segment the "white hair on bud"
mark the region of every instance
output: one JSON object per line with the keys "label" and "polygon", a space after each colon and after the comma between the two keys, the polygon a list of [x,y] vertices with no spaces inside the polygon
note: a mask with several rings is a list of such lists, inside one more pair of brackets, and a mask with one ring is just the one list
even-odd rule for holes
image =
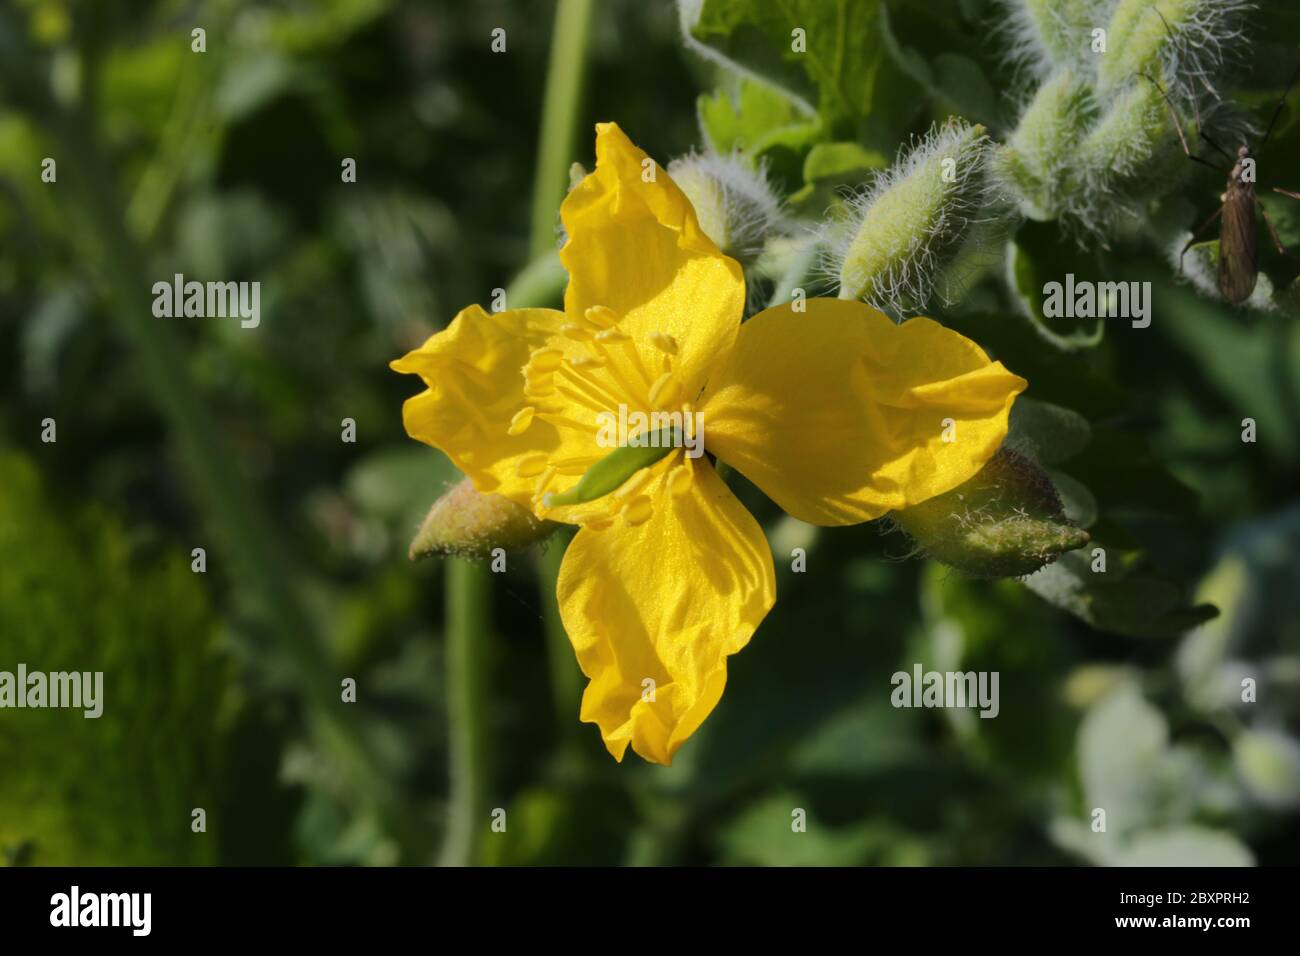
{"label": "white hair on bud", "polygon": [[[1090,64],[1087,42],[1091,34],[1078,32],[1081,24],[1073,19],[1081,11],[1068,9],[1072,3],[1087,11],[1087,16],[1099,27],[1105,27],[1117,0],[1054,0],[1038,4],[1036,11],[1031,0],[999,0],[993,7],[1001,15],[991,26],[991,32],[999,38],[1006,51],[1006,58],[1013,68],[1017,86],[1023,86],[1026,78],[1036,82],[1043,81],[1060,67],[1087,68]],[[1077,37],[1077,43],[1069,54],[1053,48],[1062,37]]]}
{"label": "white hair on bud", "polygon": [[923,136],[900,148],[897,160],[889,168],[873,173],[870,184],[844,196],[845,203],[818,235],[825,253],[818,271],[833,284],[839,284],[852,247],[869,212],[887,194],[946,158],[954,159],[954,181],[935,186],[948,193],[935,221],[919,229],[914,222],[879,223],[886,231],[885,240],[891,244],[890,262],[883,274],[875,277],[862,295],[862,300],[895,318],[922,310],[934,294],[949,305],[960,295],[968,275],[982,266],[977,260],[997,232],[1005,229],[1011,215],[1002,193],[988,173],[989,139],[982,135],[971,140],[969,126],[951,117],[942,127],[934,126]]}
{"label": "white hair on bud", "polygon": [[710,236],[728,255],[745,263],[751,262],[762,250],[769,237],[785,232],[783,204],[770,184],[765,163],[752,164],[738,155],[721,155],[711,151],[694,152],[672,160],[667,167],[668,174],[680,187],[687,176],[701,176],[715,188],[726,230],[725,236]]}
{"label": "white hair on bud", "polygon": [[[1256,7],[1252,0],[1199,0],[1191,13],[1176,24],[1169,24],[1170,40],[1160,52],[1166,78],[1176,84],[1186,83],[1190,87],[1189,94],[1209,93],[1215,101],[1219,98],[1213,79],[1237,59],[1245,49],[1247,14]],[[1159,6],[1153,3],[1149,16],[1156,16]]]}

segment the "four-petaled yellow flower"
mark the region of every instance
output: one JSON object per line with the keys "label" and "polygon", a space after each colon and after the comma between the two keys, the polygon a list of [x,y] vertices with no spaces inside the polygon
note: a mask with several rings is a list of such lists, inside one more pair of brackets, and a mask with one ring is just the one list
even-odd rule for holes
{"label": "four-petaled yellow flower", "polygon": [[503,495],[548,518],[580,526],[563,558],[557,589],[562,619],[588,681],[580,719],[597,724],[610,754],[621,760],[629,744],[644,758],[664,765],[717,705],[726,683],[726,658],[744,647],[775,601],[774,560],[762,530],[705,458],[673,448],[590,501],[575,489],[588,473],[608,476],[611,455],[630,457],[599,442],[601,413],[680,413],[687,424],[700,412],[705,451],[741,472],[793,517],[819,525],[857,524],[944,493],[971,478],[1001,445],[1013,399],[1026,385],[971,341],[925,317],[898,324],[862,303],[822,298],[767,309],[741,325],[746,292],[741,268],[702,232],[691,205],[671,179],[611,123],[597,125],[596,169],[572,190],[560,210],[568,238],[560,254],[569,276],[563,311],[525,308],[490,314],[473,305],[392,368],[420,375],[428,389],[404,403],[404,423],[409,434],[444,451],[481,492]]}

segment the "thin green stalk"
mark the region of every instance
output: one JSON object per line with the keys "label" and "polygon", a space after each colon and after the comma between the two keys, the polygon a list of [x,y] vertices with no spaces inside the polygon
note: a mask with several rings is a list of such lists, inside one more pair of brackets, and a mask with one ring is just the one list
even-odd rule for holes
{"label": "thin green stalk", "polygon": [[547,655],[556,723],[561,741],[565,743],[573,739],[574,731],[579,726],[577,721],[581,691],[581,674],[560,615],[555,585],[568,539],[563,533],[557,533],[546,545],[539,557],[538,577]]}
{"label": "thin green stalk", "polygon": [[578,117],[578,109],[586,72],[587,50],[593,4],[592,0],[559,0],[555,16],[543,109],[539,155],[535,173],[530,246],[531,254],[536,257],[555,245],[555,218],[566,189]]}
{"label": "thin green stalk", "polygon": [[[514,284],[520,287],[541,263],[559,260],[554,257],[556,213],[566,194],[588,57],[587,51],[594,5],[592,0],[559,0],[555,15],[532,203],[530,248],[535,261]],[[543,606],[544,631],[557,730],[562,745],[574,739],[571,729],[575,726],[582,679],[561,620],[556,599],[556,582],[566,543],[558,534],[550,543],[538,562],[538,584]],[[506,297],[512,306],[550,304],[543,300],[528,297],[542,290],[534,284]],[[561,269],[555,298],[559,297],[566,279]]]}
{"label": "thin green stalk", "polygon": [[[448,681],[451,709],[451,802],[446,840],[439,861],[442,865],[468,865],[477,861],[479,839],[489,821],[485,806],[490,785],[486,720],[489,579],[485,568],[454,559],[448,563],[447,592],[447,631]],[[541,140],[535,178],[530,244],[534,260],[506,290],[509,309],[548,305],[560,297],[566,278],[553,252],[555,212],[563,198],[580,97],[592,5],[591,0],[560,0],[557,8],[543,113]],[[554,594],[554,567],[542,574],[542,590]],[[554,652],[555,640],[548,641],[548,653]]]}
{"label": "thin green stalk", "polygon": [[446,836],[438,864],[445,866],[468,866],[477,863],[481,837],[489,823],[487,805],[490,773],[487,725],[488,648],[490,585],[488,565],[452,558],[446,564],[446,610],[447,670],[450,718],[450,751],[451,791]]}
{"label": "thin green stalk", "polygon": [[561,301],[568,277],[555,252],[551,251],[540,256],[523,269],[507,287],[505,297],[508,308],[528,308],[553,306]]}

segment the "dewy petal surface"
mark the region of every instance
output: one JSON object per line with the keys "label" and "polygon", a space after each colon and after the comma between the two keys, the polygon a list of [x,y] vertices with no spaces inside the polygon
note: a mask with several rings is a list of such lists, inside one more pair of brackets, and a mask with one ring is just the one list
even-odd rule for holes
{"label": "dewy petal surface", "polygon": [[745,289],[741,266],[723,254],[701,229],[691,204],[663,169],[653,162],[613,123],[597,124],[596,168],[571,191],[560,209],[568,239],[559,255],[570,276],[564,307],[571,318],[583,316],[590,307],[607,307],[622,318],[618,327],[642,354],[643,365],[658,361],[659,355],[646,345],[656,333],[671,337],[678,347],[673,366],[682,400],[694,401],[703,385],[710,363],[731,346],[743,313]]}
{"label": "dewy petal surface", "polygon": [[742,649],[775,601],[774,561],[761,528],[703,458],[686,463],[679,452],[653,468],[654,489],[648,496],[652,515],[635,527],[627,520],[633,504],[606,530],[581,529],[565,552],[558,583],[558,597],[564,625],[589,682],[582,701],[581,720],[596,723],[611,754],[620,761],[629,745],[645,759],[664,765],[716,706],[726,683],[726,657]]}
{"label": "dewy petal surface", "polygon": [[788,513],[812,524],[833,525],[858,523],[925,500],[967,481],[993,455],[1005,436],[1010,407],[1027,383],[987,357],[977,344],[927,318],[914,318],[900,325],[865,304],[837,299],[809,299],[802,314],[785,305],[763,311],[742,326],[732,351],[712,374],[702,403],[706,449],[742,472]]}
{"label": "dewy petal surface", "polygon": [[[480,492],[500,494],[530,507],[539,479],[529,457],[541,455],[550,460],[595,460],[606,451],[597,445],[594,425],[590,430],[561,427],[537,417],[523,433],[510,435],[512,419],[532,401],[526,398],[523,369],[533,352],[552,340],[565,321],[564,313],[546,309],[520,309],[491,314],[474,305],[461,311],[446,329],[433,335],[419,348],[390,364],[395,371],[420,375],[428,389],[404,402],[403,419],[408,434],[441,450],[471,479]],[[562,394],[547,398],[548,408],[563,402]]]}

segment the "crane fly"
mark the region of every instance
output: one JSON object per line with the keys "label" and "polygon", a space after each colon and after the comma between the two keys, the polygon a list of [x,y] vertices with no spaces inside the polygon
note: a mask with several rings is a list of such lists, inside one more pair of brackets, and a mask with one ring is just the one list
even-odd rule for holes
{"label": "crane fly", "polygon": [[[1179,254],[1179,272],[1187,252],[1200,236],[1221,217],[1217,286],[1224,299],[1231,304],[1238,304],[1249,298],[1257,283],[1259,264],[1257,209],[1262,216],[1277,251],[1284,256],[1288,254],[1266,210],[1256,194],[1255,183],[1255,161],[1267,145],[1287,98],[1300,77],[1299,65],[1274,110],[1259,151],[1254,151],[1244,142],[1233,156],[1203,130],[1194,95],[1197,135],[1230,162],[1232,167],[1226,169],[1190,150],[1182,124],[1168,95],[1156,80],[1147,74],[1141,74],[1156,86],[1168,107],[1181,147],[1188,159],[1215,170],[1226,176],[1226,187],[1220,198],[1220,207],[1199,226]],[[1300,200],[1300,194],[1273,186],[1274,192]]]}

